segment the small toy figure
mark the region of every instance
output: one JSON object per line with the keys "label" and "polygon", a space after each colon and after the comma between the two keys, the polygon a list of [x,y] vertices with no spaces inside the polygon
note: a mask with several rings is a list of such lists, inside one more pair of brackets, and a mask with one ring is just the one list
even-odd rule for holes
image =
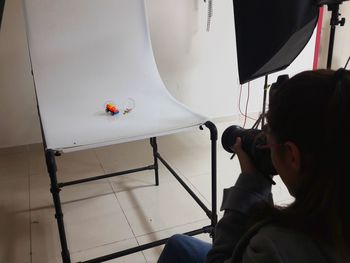
{"label": "small toy figure", "polygon": [[105,109],[107,113],[109,112],[112,114],[110,115],[115,115],[119,113],[119,108],[118,110],[117,106],[112,103],[108,103],[107,105],[106,103],[106,107]]}
{"label": "small toy figure", "polygon": [[124,102],[124,107],[123,105],[124,110],[123,113],[124,115],[131,112],[135,107],[135,103],[134,99],[130,98],[128,98],[127,101]]}
{"label": "small toy figure", "polygon": [[133,109],[131,108],[126,108],[123,113],[124,115],[128,113]]}

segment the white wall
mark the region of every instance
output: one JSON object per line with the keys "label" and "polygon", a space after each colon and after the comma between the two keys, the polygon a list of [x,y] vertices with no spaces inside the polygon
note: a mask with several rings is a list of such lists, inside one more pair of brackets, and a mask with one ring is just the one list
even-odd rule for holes
{"label": "white wall", "polygon": [[[234,26],[232,0],[214,0],[214,14],[210,33],[206,33],[206,24],[207,6],[203,0],[146,0],[148,11],[152,43],[159,71],[170,92],[179,100],[201,113],[211,117],[224,117],[238,114],[238,96],[239,90],[237,66],[235,51]],[[6,0],[4,19],[0,35],[0,148],[31,143],[39,142],[41,138],[35,104],[34,91],[30,71],[28,53],[25,39],[23,14],[20,0]],[[312,40],[303,53],[287,71],[293,74],[304,69],[311,68],[314,44]],[[251,87],[249,111],[254,112],[260,111],[262,102],[263,79],[252,82]],[[243,90],[242,102],[245,102],[246,84]],[[274,80],[276,76],[271,76],[270,83]]]}
{"label": "white wall", "polygon": [[26,41],[25,32],[24,20],[21,0],[6,0],[5,7],[0,36],[0,147],[6,147],[16,145],[21,145],[40,141],[40,132],[32,79],[30,71],[30,64]]}
{"label": "white wall", "polygon": [[211,117],[217,117],[228,116],[237,113],[234,108],[235,98],[237,94],[237,82],[235,48],[234,27],[232,1],[214,1],[214,13],[210,33],[206,32],[207,18],[207,6],[203,0],[148,0],[147,3],[152,43],[159,71],[170,92],[180,101],[190,106],[195,110]]}
{"label": "white wall", "polygon": [[[147,0],[152,42],[159,70],[169,90],[177,99],[190,106],[195,110],[213,118],[230,116],[239,114],[238,106],[239,84],[235,43],[234,22],[232,0],[213,0],[214,12],[210,33],[206,32],[207,6],[203,0]],[[285,71],[274,74],[269,77],[269,83],[274,82],[278,75],[283,74],[293,75],[303,70],[312,69],[315,43],[315,34],[307,46],[289,68]],[[262,104],[264,77],[250,83],[250,95],[248,112],[261,112]],[[245,103],[247,94],[247,84],[243,86],[242,99],[243,107]]]}

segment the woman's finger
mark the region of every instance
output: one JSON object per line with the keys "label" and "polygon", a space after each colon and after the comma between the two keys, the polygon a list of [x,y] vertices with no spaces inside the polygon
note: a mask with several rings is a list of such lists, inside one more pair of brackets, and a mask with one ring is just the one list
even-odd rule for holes
{"label": "woman's finger", "polygon": [[239,160],[242,172],[249,173],[254,173],[257,171],[255,167],[247,153],[243,150],[242,145],[242,141],[240,137],[239,136],[236,140],[236,141],[232,148],[237,155]]}

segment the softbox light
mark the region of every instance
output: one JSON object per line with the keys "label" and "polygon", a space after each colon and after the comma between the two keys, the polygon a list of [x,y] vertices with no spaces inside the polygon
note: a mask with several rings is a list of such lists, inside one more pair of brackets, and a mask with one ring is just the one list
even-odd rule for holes
{"label": "softbox light", "polygon": [[315,3],[320,6],[325,5],[332,5],[336,4],[338,5],[345,1],[349,1],[347,0],[316,0]]}
{"label": "softbox light", "polygon": [[284,69],[293,62],[293,61],[304,48],[310,39],[318,20],[319,9],[314,0],[249,0],[233,0],[235,23],[236,38],[239,78],[241,84],[262,76]]}
{"label": "softbox light", "polygon": [[1,28],[2,20],[4,8],[5,2],[5,0],[0,0],[0,30]]}

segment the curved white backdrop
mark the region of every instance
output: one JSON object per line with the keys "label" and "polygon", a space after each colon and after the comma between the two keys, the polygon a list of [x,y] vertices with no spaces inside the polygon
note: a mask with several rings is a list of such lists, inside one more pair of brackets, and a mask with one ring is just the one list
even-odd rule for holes
{"label": "curved white backdrop", "polygon": [[[49,0],[25,0],[25,8],[27,27],[27,33],[40,112],[47,148],[68,151],[76,150],[147,138],[172,133],[204,123],[207,118],[193,112],[170,95],[159,75],[152,51],[143,0],[63,0],[59,1]],[[122,111],[115,116],[104,113],[104,106],[107,101],[113,101]],[[129,114],[123,114],[123,106],[130,97],[135,103],[135,107]]]}

